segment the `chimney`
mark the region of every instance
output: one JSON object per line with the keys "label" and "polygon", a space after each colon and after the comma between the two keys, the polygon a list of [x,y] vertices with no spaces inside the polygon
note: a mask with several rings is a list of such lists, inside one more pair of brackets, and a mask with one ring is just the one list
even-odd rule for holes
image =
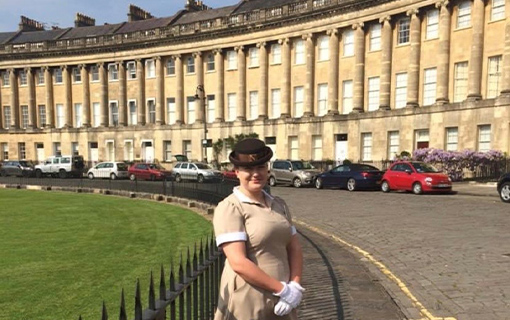
{"label": "chimney", "polygon": [[199,0],[198,1],[194,0],[187,0],[185,7],[186,10],[190,12],[197,11],[202,11],[211,9],[211,8],[204,4],[203,1]]}
{"label": "chimney", "polygon": [[131,3],[129,7],[128,20],[129,22],[150,19],[155,17],[150,14],[150,13],[132,4]]}
{"label": "chimney", "polygon": [[75,27],[78,27],[95,26],[95,19],[92,18],[81,13],[76,13],[75,22],[74,20]]}
{"label": "chimney", "polygon": [[44,25],[41,23],[37,21],[24,16],[19,17],[21,18],[19,25],[19,31],[44,31]]}

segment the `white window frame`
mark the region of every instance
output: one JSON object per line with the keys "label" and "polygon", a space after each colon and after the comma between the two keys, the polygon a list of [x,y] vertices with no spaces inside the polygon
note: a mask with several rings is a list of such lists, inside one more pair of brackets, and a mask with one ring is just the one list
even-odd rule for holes
{"label": "white window frame", "polygon": [[467,95],[468,85],[468,76],[469,72],[468,67],[468,63],[469,62],[465,61],[455,63],[454,68],[453,98],[453,102],[460,102],[466,99]]}
{"label": "white window frame", "polygon": [[206,72],[214,72],[215,70],[215,59],[214,54],[209,54],[207,55],[206,64]]}
{"label": "white window frame", "polygon": [[40,128],[44,128],[45,127],[47,123],[46,106],[44,105],[38,105],[38,111],[39,126]]}
{"label": "white window frame", "polygon": [[325,35],[322,36],[321,36],[317,39],[318,55],[318,61],[326,61],[330,59],[329,55],[330,51],[329,44],[329,37]]}
{"label": "white window frame", "polygon": [[99,74],[99,70],[98,66],[91,66],[90,70],[91,78],[91,82],[99,82],[100,80]]}
{"label": "white window frame", "polygon": [[183,150],[182,154],[186,156],[189,159],[191,159],[192,153],[192,144],[191,140],[183,140],[182,145],[183,146]]}
{"label": "white window frame", "polygon": [[110,100],[108,105],[109,121],[109,125],[112,126],[118,126],[119,124],[119,105],[117,100]]}
{"label": "white window frame", "polygon": [[128,140],[124,140],[124,160],[127,161],[133,161],[134,159],[134,141],[131,139],[126,139]]}
{"label": "white window frame", "polygon": [[163,158],[165,162],[171,162],[172,160],[172,145],[171,140],[164,140],[163,143]]}
{"label": "white window frame", "polygon": [[300,118],[303,116],[304,112],[304,86],[295,86],[293,91],[294,95],[293,94],[294,102],[293,106],[294,116],[296,118]]}
{"label": "white window frame", "polygon": [[27,86],[28,84],[27,74],[24,69],[19,71],[19,76],[20,86]]}
{"label": "white window frame", "polygon": [[258,91],[250,91],[249,94],[249,110],[250,120],[254,120],[257,119],[258,115],[258,101],[259,97],[258,95]]}
{"label": "white window frame", "polygon": [[445,129],[445,150],[448,151],[458,151],[458,127],[449,127]]}
{"label": "white window frame", "polygon": [[478,128],[478,151],[482,152],[486,152],[490,150],[491,148],[491,125],[479,125]]}
{"label": "white window frame", "polygon": [[19,142],[18,145],[18,151],[19,159],[22,160],[26,160],[26,146],[25,142]]}
{"label": "white window frame", "polygon": [[73,83],[82,83],[81,71],[80,68],[76,67],[73,67],[72,69],[73,79]]}
{"label": "white window frame", "polygon": [[304,40],[300,39],[298,39],[294,41],[294,64],[297,65],[301,65],[306,63],[305,50],[305,44]]}
{"label": "white window frame", "polygon": [[328,102],[328,84],[326,83],[322,83],[317,85],[317,112],[318,116],[324,116],[327,114]]}
{"label": "white window frame", "polygon": [[408,74],[405,72],[401,73],[397,73],[395,77],[395,109],[398,109],[405,108],[407,103],[407,94]]}
{"label": "white window frame", "polygon": [[54,71],[54,83],[57,84],[62,84],[63,82],[63,80],[62,69],[58,68],[55,68]]}
{"label": "white window frame", "polygon": [[9,160],[9,152],[8,143],[2,143],[0,144],[1,148],[2,154],[1,153],[2,160],[6,161]]}
{"label": "white window frame", "polygon": [[227,62],[227,70],[237,70],[238,67],[237,62],[237,52],[233,50],[229,50],[226,54]]}
{"label": "white window frame", "polygon": [[321,135],[312,135],[312,160],[314,160],[319,161],[323,159],[323,140]]}
{"label": "white window frame", "polygon": [[42,68],[37,70],[37,84],[40,85],[44,85],[45,83],[45,79],[44,70]]}
{"label": "white window frame", "polygon": [[271,89],[271,116],[274,120],[281,117],[281,90],[278,88],[274,88],[276,89]]}
{"label": "white window frame", "polygon": [[271,45],[271,64],[280,64],[282,63],[281,54],[282,52],[281,45],[277,43],[278,44],[275,44]]}
{"label": "white window frame", "polygon": [[194,96],[188,96],[186,99],[186,109],[187,119],[186,123],[188,124],[192,124],[196,122],[196,115],[197,101]]}
{"label": "white window frame", "polygon": [[175,97],[169,97],[166,99],[167,107],[167,124],[171,125],[175,124],[177,120],[176,115],[176,101]]}
{"label": "white window frame", "polygon": [[456,29],[468,28],[471,27],[471,10],[472,6],[471,1],[467,0],[469,1],[464,1],[458,4],[457,19]]}
{"label": "white window frame", "polygon": [[346,57],[354,56],[354,32],[352,29],[348,29],[343,32],[343,56]]}
{"label": "white window frame", "polygon": [[433,67],[435,68],[430,68],[424,69],[423,94],[423,106],[427,106],[435,104],[437,93],[437,68]]}
{"label": "white window frame", "polygon": [[115,161],[115,140],[109,139],[107,140],[105,140],[105,153],[106,161]]}
{"label": "white window frame", "polygon": [[[135,99],[129,99],[128,102],[128,125],[134,126],[132,125],[137,125],[138,115],[137,104],[137,100]],[[134,106],[134,111],[133,113],[132,106]]]}
{"label": "white window frame", "polygon": [[506,0],[492,0],[491,7],[491,21],[503,20],[506,16],[505,8],[505,4]]}
{"label": "white window frame", "polygon": [[289,136],[288,138],[288,142],[289,150],[288,148],[289,159],[294,160],[298,160],[299,158],[299,137],[297,136]]}
{"label": "white window frame", "polygon": [[361,160],[364,161],[372,161],[372,142],[373,144],[372,137],[372,133],[370,132],[366,132],[361,134]]}
{"label": "white window frame", "polygon": [[237,114],[237,97],[236,93],[228,93],[227,96],[227,121],[235,121],[236,117],[237,117],[236,112]]}
{"label": "white window frame", "polygon": [[369,77],[368,79],[367,90],[367,103],[368,111],[376,111],[379,109],[380,103],[380,78],[381,77],[378,76],[374,77]]}
{"label": "white window frame", "polygon": [[371,25],[370,30],[370,32],[369,51],[377,51],[381,50],[381,44],[382,24],[378,23],[376,24]]}
{"label": "white window frame", "polygon": [[206,106],[206,119],[207,123],[212,123],[215,121],[216,103],[215,95],[207,95]]}
{"label": "white window frame", "polygon": [[83,112],[82,105],[81,103],[74,103],[73,107],[74,119],[74,126],[75,128],[79,128],[83,126],[82,120],[82,116]]}
{"label": "white window frame", "polygon": [[410,18],[406,17],[407,18],[402,18],[398,21],[397,40],[397,45],[404,45],[410,43]]}
{"label": "white window frame", "polygon": [[21,112],[21,128],[23,129],[27,129],[29,124],[29,118],[28,105],[22,105],[20,106]]}
{"label": "white window frame", "polygon": [[127,72],[127,79],[129,80],[133,80],[137,78],[137,69],[136,62],[134,61],[129,61],[131,62],[127,62],[126,66]]}
{"label": "white window frame", "polygon": [[248,55],[249,53],[249,67],[253,68],[255,67],[259,67],[259,48],[255,47],[251,47],[253,48],[249,48]]}
{"label": "white window frame", "polygon": [[500,93],[502,78],[503,68],[503,64],[502,55],[494,56],[488,58],[487,81],[487,91],[486,98],[496,98]]}
{"label": "white window frame", "polygon": [[166,75],[169,76],[175,76],[176,71],[175,66],[175,60],[171,57],[167,59],[166,68]]}
{"label": "white window frame", "polygon": [[149,59],[145,61],[146,74],[146,78],[148,79],[157,77],[156,76],[156,64],[154,59]]}
{"label": "white window frame", "polygon": [[433,39],[437,39],[439,36],[439,10],[437,9],[432,9],[428,11],[427,12],[427,16],[426,35],[426,39],[428,40]]}
{"label": "white window frame", "polygon": [[10,129],[11,125],[12,118],[11,111],[11,107],[9,106],[4,106],[3,109],[3,116],[4,126],[2,126],[6,129]]}
{"label": "white window frame", "polygon": [[[149,124],[155,124],[156,122],[156,99],[154,98],[148,98],[147,100],[146,98],[146,102],[147,122]],[[153,106],[153,110],[151,110],[151,106]]]}
{"label": "white window frame", "polygon": [[345,114],[349,114],[353,109],[353,80],[344,80],[342,83],[342,113]]}
{"label": "white window frame", "polygon": [[425,142],[430,143],[430,133],[428,129],[417,129],[419,130],[415,130],[415,149],[418,149],[418,144],[421,142]]}
{"label": "white window frame", "polygon": [[[61,150],[61,142],[53,142],[52,146],[53,148],[53,155],[56,156],[60,156],[62,155]],[[54,159],[53,161],[55,161]]]}
{"label": "white window frame", "polygon": [[394,159],[397,154],[399,154],[400,144],[400,135],[399,131],[388,131],[388,150],[387,159],[392,160]]}
{"label": "white window frame", "polygon": [[119,73],[118,66],[118,65],[114,63],[110,64],[108,64],[108,78],[110,82],[118,81],[119,80],[119,76],[118,71]]}
{"label": "white window frame", "polygon": [[64,104],[60,103],[56,103],[55,107],[56,123],[56,128],[63,128],[65,124],[65,116]]}
{"label": "white window frame", "polygon": [[2,72],[2,86],[5,87],[10,87],[10,75],[8,71],[4,72]]}
{"label": "white window frame", "polygon": [[92,105],[92,126],[95,127],[99,127],[101,124],[101,103],[97,102],[93,102]]}

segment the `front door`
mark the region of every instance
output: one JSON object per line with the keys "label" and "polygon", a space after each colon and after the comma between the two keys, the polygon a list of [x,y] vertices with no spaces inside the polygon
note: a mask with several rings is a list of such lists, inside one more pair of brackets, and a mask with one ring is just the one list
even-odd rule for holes
{"label": "front door", "polygon": [[142,142],[142,159],[146,162],[152,163],[154,160],[154,149],[152,141],[146,141]]}
{"label": "front door", "polygon": [[89,145],[89,161],[91,161],[91,164],[94,165],[98,163],[99,159],[99,154],[98,143],[96,142],[90,142]]}
{"label": "front door", "polygon": [[335,158],[337,165],[338,165],[342,164],[345,159],[347,159],[348,151],[348,142],[347,138],[348,138],[347,134],[337,134],[336,136],[335,149]]}
{"label": "front door", "polygon": [[39,163],[44,161],[45,157],[44,149],[44,145],[41,143],[37,143],[36,146],[36,161],[39,162]]}

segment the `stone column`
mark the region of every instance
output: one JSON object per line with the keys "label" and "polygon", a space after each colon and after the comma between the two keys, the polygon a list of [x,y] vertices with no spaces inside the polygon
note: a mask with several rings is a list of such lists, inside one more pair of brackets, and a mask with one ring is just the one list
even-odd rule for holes
{"label": "stone column", "polygon": [[108,77],[106,67],[104,63],[99,63],[98,66],[99,70],[100,86],[100,112],[101,110],[100,119],[100,127],[104,127],[108,126],[108,102],[109,104],[108,97]]}
{"label": "stone column", "polygon": [[364,112],[364,95],[365,61],[365,33],[363,29],[364,25],[362,22],[353,25],[355,46],[355,66],[353,96],[353,113],[359,113]]}
{"label": "stone column", "polygon": [[[268,63],[267,42],[261,42],[256,45],[259,49],[260,69],[260,89],[258,99],[258,118],[262,120],[267,118],[268,102]],[[285,75],[284,73],[282,84],[282,102],[283,110],[285,110]],[[285,116],[283,111],[282,112],[281,117],[288,116],[288,111]]]}
{"label": "stone column", "polygon": [[175,59],[176,78],[177,82],[176,89],[176,124],[183,124],[184,114],[184,74],[182,56],[180,54],[172,57]]}
{"label": "stone column", "polygon": [[45,82],[46,94],[46,128],[54,128],[55,121],[54,116],[54,108],[53,85],[53,81],[51,69],[50,67],[46,66],[44,69]]}
{"label": "stone column", "polygon": [[306,62],[305,84],[304,89],[305,96],[304,107],[304,117],[314,117],[314,97],[315,79],[314,75],[315,71],[315,48],[314,43],[313,34],[306,34],[301,37],[305,40]]}
{"label": "stone column", "polygon": [[118,114],[118,126],[126,126],[127,122],[127,84],[126,65],[124,61],[120,61],[116,64],[118,65],[119,81],[119,91]]}
{"label": "stone column", "polygon": [[136,62],[137,81],[138,85],[138,101],[137,116],[139,125],[146,125],[146,116],[145,85],[145,67],[143,59],[137,59]]}
{"label": "stone column", "polygon": [[204,74],[203,61],[202,52],[194,52],[193,55],[195,63],[195,69],[197,85],[197,92],[199,99],[195,103],[195,121],[198,123],[203,123],[205,119],[205,93],[198,90],[198,86],[204,86]]}
{"label": "stone column", "polygon": [[[292,104],[291,95],[291,57],[290,38],[284,38],[277,41],[281,46],[282,65],[281,65],[283,72],[281,85],[282,87],[282,99],[281,103],[282,107],[282,117],[291,115],[291,109]],[[263,114],[264,118],[267,118],[268,110],[268,97],[266,92],[265,102],[264,109],[259,110],[264,112]],[[262,114],[259,111],[259,118]]]}
{"label": "stone column", "polygon": [[391,23],[391,16],[387,16],[380,18],[379,22],[380,22],[382,26],[381,53],[381,68],[380,101],[380,105],[379,109],[386,110],[390,110],[391,100],[391,88],[392,66],[392,41],[393,35]]}
{"label": "stone column", "polygon": [[65,91],[65,102],[64,106],[65,114],[65,120],[64,127],[73,127],[73,115],[74,109],[73,111],[72,94],[72,81],[71,76],[70,67],[66,65],[61,67],[62,71],[64,85]]}
{"label": "stone column", "polygon": [[11,126],[10,124],[11,129],[16,129],[20,127],[19,110],[19,101],[18,78],[15,69],[11,69],[9,70],[10,74],[10,81],[11,95],[10,99],[11,109]]}
{"label": "stone column", "polygon": [[214,49],[213,52],[215,56],[215,67],[217,74],[217,78],[216,82],[217,82],[216,92],[217,94],[215,98],[216,102],[215,118],[215,122],[224,122],[224,58],[222,54],[222,49]]}
{"label": "stone column", "polygon": [[407,103],[406,107],[419,107],[419,89],[420,61],[421,39],[421,20],[418,14],[418,9],[412,9],[406,12],[409,17],[410,15],[410,46],[411,44],[410,52],[410,56],[408,74]]}
{"label": "stone column", "polygon": [[484,0],[473,0],[472,19],[472,33],[471,54],[469,62],[468,87],[468,100],[478,100],[482,98],[481,91],[482,72],[483,62],[483,53],[484,31]]}
{"label": "stone column", "polygon": [[164,73],[163,60],[160,55],[154,58],[156,66],[156,124],[161,125],[165,124],[165,117],[164,113],[165,107],[165,96],[164,77]]}
{"label": "stone column", "polygon": [[83,64],[79,66],[81,69],[82,86],[83,94],[83,104],[82,108],[83,112],[82,117],[83,117],[82,122],[83,127],[87,127],[86,128],[91,126],[91,122],[90,120],[91,116],[90,107],[91,107],[90,100],[90,92],[89,73],[88,66],[84,64]]}
{"label": "stone column", "polygon": [[36,99],[34,71],[30,68],[25,68],[25,71],[27,75],[28,89],[29,93],[28,106],[28,116],[29,118],[28,127],[32,129],[37,127],[36,122]]}
{"label": "stone column", "polygon": [[239,79],[238,83],[237,110],[237,119],[235,120],[242,121],[246,121],[246,56],[243,45],[235,48],[238,53],[238,75]]}
{"label": "stone column", "polygon": [[339,89],[339,44],[338,29],[334,28],[327,31],[327,35],[331,36],[330,37],[329,42],[329,53],[330,61],[329,68],[328,93],[328,115],[335,115],[339,114],[338,96],[339,94],[338,87]]}
{"label": "stone column", "polygon": [[436,8],[440,9],[439,24],[439,48],[437,74],[437,95],[436,104],[441,105],[449,103],[449,77],[450,43],[451,15],[448,7],[449,1],[447,0],[441,0],[436,3]]}
{"label": "stone column", "polygon": [[[501,94],[505,96],[510,96],[510,19],[506,19],[505,32],[505,43],[503,57],[503,68],[502,85],[502,89]],[[506,17],[510,17],[510,4],[505,6],[506,13]]]}

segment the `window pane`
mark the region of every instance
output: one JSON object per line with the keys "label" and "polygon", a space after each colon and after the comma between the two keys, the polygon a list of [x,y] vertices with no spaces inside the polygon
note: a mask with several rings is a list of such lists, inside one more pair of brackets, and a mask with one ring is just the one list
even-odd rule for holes
{"label": "window pane", "polygon": [[395,108],[398,109],[403,108],[406,106],[407,98],[407,82],[408,80],[407,73],[400,73],[396,75],[395,101]]}
{"label": "window pane", "polygon": [[464,100],[467,96],[468,74],[468,61],[464,62],[460,62],[455,64],[454,71],[454,102],[459,102]]}

